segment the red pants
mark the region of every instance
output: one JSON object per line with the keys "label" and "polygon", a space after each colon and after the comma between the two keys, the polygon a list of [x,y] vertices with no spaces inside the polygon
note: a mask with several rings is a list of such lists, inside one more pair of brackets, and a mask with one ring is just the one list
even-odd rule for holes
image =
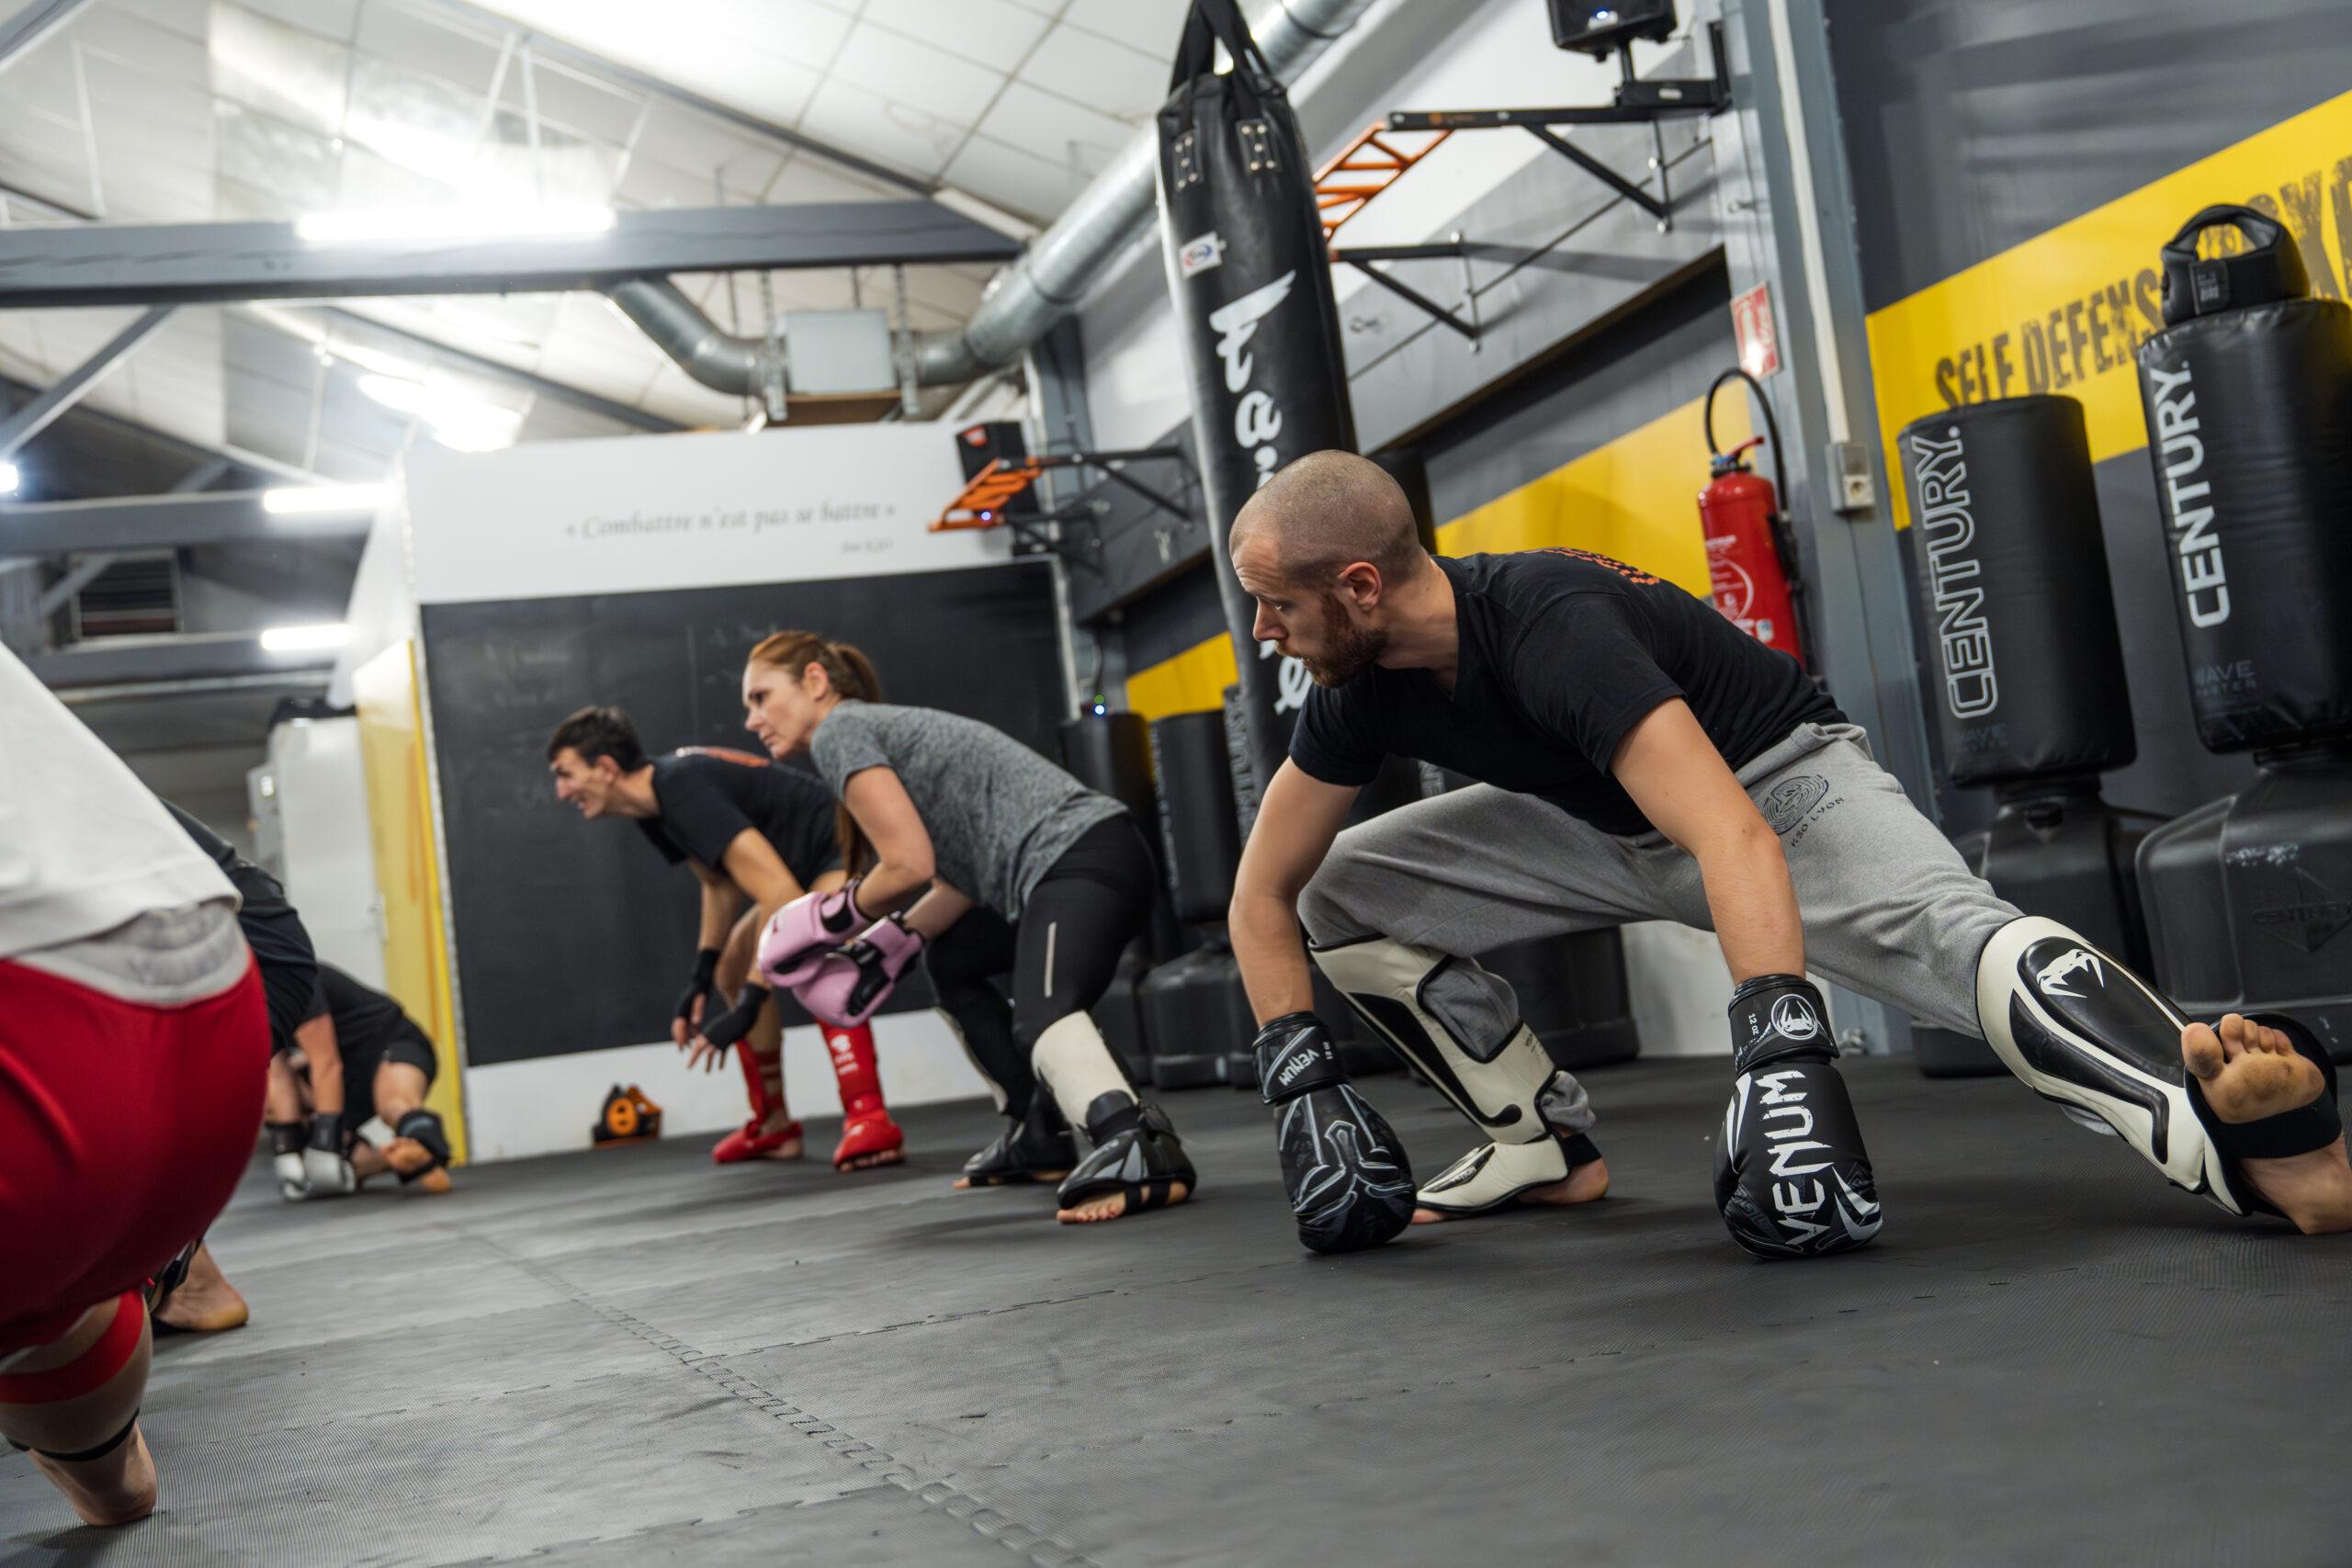
{"label": "red pants", "polygon": [[270,1035],[263,989],[254,966],[226,992],[187,1005],[161,1009],[128,1003],[19,964],[0,961],[0,1353],[58,1337],[88,1308],[134,1288],[207,1227],[226,1203],[253,1153],[261,1115]]}

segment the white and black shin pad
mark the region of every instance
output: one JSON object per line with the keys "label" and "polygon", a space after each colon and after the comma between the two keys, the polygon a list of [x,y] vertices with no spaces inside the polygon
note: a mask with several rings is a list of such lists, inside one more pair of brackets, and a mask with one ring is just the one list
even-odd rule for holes
{"label": "white and black shin pad", "polygon": [[1446,1214],[1471,1214],[1499,1207],[1528,1190],[1562,1180],[1569,1171],[1571,1148],[1589,1149],[1581,1133],[1560,1133],[1546,1117],[1563,1119],[1581,1107],[1582,1089],[1556,1066],[1518,1014],[1508,986],[1470,961],[1378,936],[1309,949],[1313,958],[1361,1019],[1492,1139],[1419,1188],[1419,1205]]}
{"label": "white and black shin pad", "polygon": [[2300,1023],[2278,1014],[2249,1015],[2255,1021],[2287,1032],[2300,1052],[2320,1065],[2330,1090],[2310,1105],[2259,1122],[2230,1125],[2212,1115],[2183,1060],[2180,1035],[2188,1020],[2131,970],[2074,931],[2042,917],[2023,917],[1996,931],[1980,957],[1975,984],[1979,1018],[1985,1038],[2010,1070],[2038,1094],[2116,1133],[2176,1186],[2207,1197],[2230,1213],[2275,1212],[2241,1176],[2235,1162],[2246,1157],[2278,1157],[2325,1146],[2341,1134],[2329,1055]]}

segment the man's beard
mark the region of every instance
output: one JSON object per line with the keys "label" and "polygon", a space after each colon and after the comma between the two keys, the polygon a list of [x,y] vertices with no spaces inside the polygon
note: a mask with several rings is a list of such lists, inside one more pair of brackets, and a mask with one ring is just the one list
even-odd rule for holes
{"label": "man's beard", "polygon": [[1386,653],[1389,641],[1386,630],[1360,628],[1349,618],[1344,603],[1336,592],[1325,592],[1322,597],[1324,630],[1332,646],[1319,658],[1300,657],[1300,663],[1316,683],[1328,688],[1342,685]]}

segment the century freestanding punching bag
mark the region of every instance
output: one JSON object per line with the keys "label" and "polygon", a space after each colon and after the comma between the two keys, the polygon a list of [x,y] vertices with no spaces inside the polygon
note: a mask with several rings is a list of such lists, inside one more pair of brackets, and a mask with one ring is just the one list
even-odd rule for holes
{"label": "century freestanding punching bag", "polygon": [[[2025,912],[2061,920],[2137,966],[2147,964],[2144,930],[2132,869],[2138,844],[2162,818],[2110,806],[2099,795],[2098,773],[2130,763],[2137,754],[2083,408],[2071,397],[2034,396],[1970,405],[1922,418],[1902,430],[1896,443],[1911,507],[1930,698],[1946,769],[1957,785],[1992,785],[1999,807],[1989,826],[1954,840],[1969,867]],[[1989,1076],[2006,1071],[1988,1045],[1969,1035],[1915,1023],[1914,1063],[1928,1077]]]}
{"label": "century freestanding punching bag", "polygon": [[[2165,328],[2138,349],[2140,382],[2196,721],[2208,749],[2227,751],[2352,732],[2352,305],[2312,297],[2299,245],[2279,223],[2246,207],[2216,206],[2197,213],[2163,249]],[[2199,259],[2199,236],[2233,226],[2247,243],[2239,254]]]}
{"label": "century freestanding punching bag", "polygon": [[[1176,58],[1170,97],[1159,112],[1159,194],[1164,256],[1193,394],[1195,447],[1211,529],[1213,568],[1236,651],[1251,784],[1261,793],[1282,760],[1308,682],[1303,668],[1261,648],[1251,634],[1256,607],[1233,575],[1225,543],[1242,504],[1281,465],[1314,450],[1355,447],[1326,246],[1314,197],[1312,165],[1283,90],[1250,34],[1237,0],[1194,0]],[[1215,73],[1216,48],[1222,42],[1233,63],[1230,73]]]}
{"label": "century freestanding punching bag", "polygon": [[[2246,789],[2193,810],[2146,839],[2137,856],[2157,980],[2187,1013],[2199,1019],[2259,1009],[2289,1011],[2314,1030],[2341,1062],[2352,1054],[2352,306],[2312,297],[2299,246],[2276,220],[2246,208],[2215,207],[2196,214],[2163,250],[2165,329],[2138,351],[2143,406],[2195,718],[2204,745],[2217,751],[2253,749],[2261,771]],[[2199,237],[2228,226],[2245,241],[2236,251],[2200,258]]]}
{"label": "century freestanding punching bag", "polygon": [[2137,753],[2082,404],[2070,397],[2045,395],[1977,403],[1914,421],[1897,437],[1917,549],[1922,621],[1935,674],[1932,704],[1947,767],[1954,784],[1973,785],[2064,773],[2089,773],[2130,764]]}

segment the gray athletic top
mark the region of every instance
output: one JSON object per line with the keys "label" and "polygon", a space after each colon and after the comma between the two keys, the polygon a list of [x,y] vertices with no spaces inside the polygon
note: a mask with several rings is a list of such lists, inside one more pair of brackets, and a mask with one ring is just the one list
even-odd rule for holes
{"label": "gray athletic top", "polygon": [[1027,746],[977,720],[933,709],[844,700],[820,725],[811,742],[811,760],[838,797],[854,773],[869,767],[888,767],[897,773],[930,833],[938,877],[1010,919],[1017,919],[1033,890],[1057,859],[1089,829],[1125,813],[1125,806],[1091,789]]}

